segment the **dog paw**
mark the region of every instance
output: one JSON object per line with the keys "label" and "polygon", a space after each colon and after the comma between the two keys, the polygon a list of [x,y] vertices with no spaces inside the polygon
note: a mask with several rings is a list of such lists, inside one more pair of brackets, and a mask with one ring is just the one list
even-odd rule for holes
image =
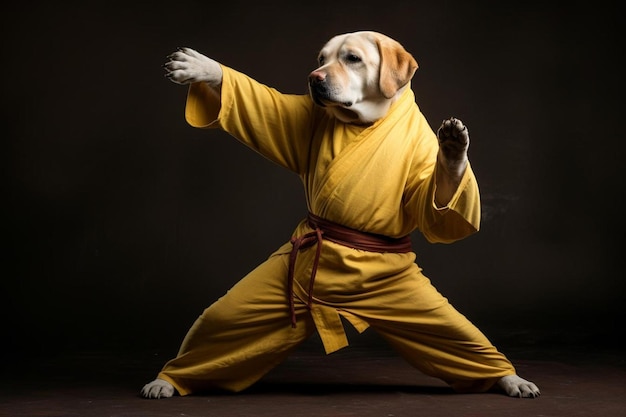
{"label": "dog paw", "polygon": [[437,131],[437,137],[442,151],[447,160],[451,162],[457,160],[465,160],[467,151],[469,147],[469,132],[467,128],[460,119],[451,118],[450,119],[444,120]]}
{"label": "dog paw", "polygon": [[145,398],[156,399],[164,398],[168,398],[173,396],[175,391],[174,387],[168,382],[164,380],[158,378],[153,381],[147,384],[143,387],[141,391],[141,395]]}
{"label": "dog paw", "polygon": [[165,76],[175,83],[183,85],[198,82],[206,82],[214,86],[221,84],[223,72],[220,65],[212,59],[190,48],[182,47],[175,52],[169,55],[166,62],[163,66],[166,72]]}
{"label": "dog paw", "polygon": [[516,375],[510,375],[501,378],[496,385],[508,395],[513,397],[526,398],[535,398],[540,396],[540,389],[533,383],[523,379]]}
{"label": "dog paw", "polygon": [[437,132],[437,136],[439,143],[439,161],[448,175],[452,178],[457,179],[461,177],[466,167],[468,158],[467,153],[469,146],[469,132],[467,128],[460,119],[451,118],[443,121]]}

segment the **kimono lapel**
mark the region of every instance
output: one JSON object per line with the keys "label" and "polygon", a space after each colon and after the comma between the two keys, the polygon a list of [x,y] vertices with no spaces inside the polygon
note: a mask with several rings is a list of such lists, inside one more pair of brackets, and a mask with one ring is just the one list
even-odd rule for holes
{"label": "kimono lapel", "polygon": [[[411,89],[407,88],[398,101],[394,103],[385,117],[362,131],[349,142],[330,163],[324,171],[316,171],[312,189],[310,202],[313,212],[323,217],[329,204],[333,198],[342,198],[334,193],[347,179],[359,175],[359,167],[366,161],[376,157],[377,149],[381,148],[381,143],[398,124],[402,122],[414,103],[414,95]],[[333,132],[326,132],[325,140],[332,140]]]}

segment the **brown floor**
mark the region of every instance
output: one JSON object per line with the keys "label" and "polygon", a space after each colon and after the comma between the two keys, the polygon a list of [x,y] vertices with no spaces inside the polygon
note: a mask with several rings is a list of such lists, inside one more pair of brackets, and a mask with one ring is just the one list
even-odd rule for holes
{"label": "brown floor", "polygon": [[381,344],[356,344],[326,357],[316,344],[308,343],[251,389],[240,394],[216,394],[149,400],[138,397],[138,391],[156,372],[167,358],[154,352],[123,353],[94,352],[60,355],[31,363],[31,367],[3,376],[0,385],[0,416],[23,417],[92,416],[96,417],[231,416],[347,417],[458,416],[470,417],[507,416],[582,416],[615,417],[626,416],[626,371],[622,351],[594,351],[585,349],[534,347],[506,353],[517,368],[520,375],[536,382],[541,387],[542,395],[539,399],[513,399],[497,393],[456,395],[442,382],[422,375]]}

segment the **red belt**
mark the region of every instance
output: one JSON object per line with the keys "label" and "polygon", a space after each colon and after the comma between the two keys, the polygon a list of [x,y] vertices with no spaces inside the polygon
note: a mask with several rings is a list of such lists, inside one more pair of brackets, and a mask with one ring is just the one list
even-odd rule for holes
{"label": "red belt", "polygon": [[292,327],[296,328],[296,319],[293,290],[296,259],[299,251],[317,243],[316,253],[314,259],[309,286],[307,307],[311,309],[315,276],[317,271],[323,239],[328,240],[347,247],[371,252],[388,253],[406,253],[412,251],[410,235],[399,238],[393,238],[382,235],[359,231],[321,218],[310,213],[307,218],[309,226],[314,230],[299,237],[294,237],[290,240],[293,246],[290,256],[288,275],[287,279],[289,304]]}

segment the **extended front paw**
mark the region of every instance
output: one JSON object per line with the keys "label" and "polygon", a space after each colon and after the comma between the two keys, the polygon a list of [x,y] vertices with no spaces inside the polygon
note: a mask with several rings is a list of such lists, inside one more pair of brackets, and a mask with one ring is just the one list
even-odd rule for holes
{"label": "extended front paw", "polygon": [[166,72],[166,77],[177,84],[188,84],[198,82],[206,82],[213,86],[217,86],[221,84],[223,73],[220,65],[212,59],[190,48],[183,47],[168,56],[167,61],[163,66]]}

